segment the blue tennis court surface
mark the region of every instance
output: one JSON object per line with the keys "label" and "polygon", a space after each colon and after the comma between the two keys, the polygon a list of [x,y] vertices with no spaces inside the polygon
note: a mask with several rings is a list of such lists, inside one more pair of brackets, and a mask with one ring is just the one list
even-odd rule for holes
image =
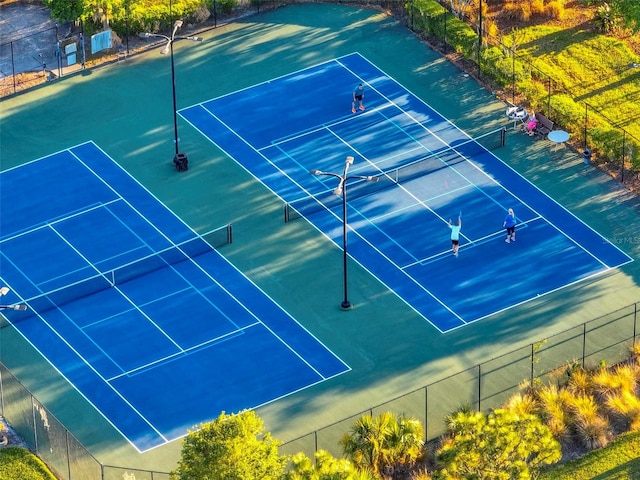
{"label": "blue tennis court surface", "polygon": [[[349,254],[441,332],[449,331],[627,263],[632,259],[501,161],[484,144],[473,139],[358,54],[353,54],[181,110],[181,115],[341,248],[342,244],[342,200],[331,193],[339,183],[335,177],[309,175],[311,169],[342,174],[346,155],[356,158],[349,174],[378,176],[377,184],[348,180]],[[458,258],[451,255],[448,220],[457,218],[462,211],[461,249]],[[503,223],[508,208],[514,208],[518,222],[516,242],[506,244]],[[351,113],[351,92],[360,81],[365,87],[365,112]]]}
{"label": "blue tennis court surface", "polygon": [[339,359],[130,176],[93,143],[86,143],[0,174],[0,281],[11,289],[12,301],[24,301],[31,307],[26,311],[6,311],[6,316],[30,343],[141,452],[187,434],[187,430],[220,414],[259,406],[350,370]]}

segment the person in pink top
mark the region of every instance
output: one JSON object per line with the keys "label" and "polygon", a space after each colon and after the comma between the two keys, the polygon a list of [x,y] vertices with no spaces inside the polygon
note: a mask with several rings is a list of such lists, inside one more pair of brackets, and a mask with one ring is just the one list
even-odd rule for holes
{"label": "person in pink top", "polygon": [[534,131],[537,125],[538,121],[533,110],[530,110],[527,118],[523,127],[523,131],[529,135],[529,136],[533,136],[534,135]]}

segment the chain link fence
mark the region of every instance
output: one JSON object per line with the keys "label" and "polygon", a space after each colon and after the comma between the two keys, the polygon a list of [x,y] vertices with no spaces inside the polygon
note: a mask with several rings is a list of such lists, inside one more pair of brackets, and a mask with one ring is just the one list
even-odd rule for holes
{"label": "chain link fence", "polygon": [[51,470],[60,480],[170,480],[170,473],[105,465],[93,456],[64,426],[0,361],[0,413],[30,448]]}
{"label": "chain link fence", "polygon": [[561,381],[567,378],[569,366],[578,364],[588,368],[594,368],[601,364],[613,365],[627,360],[630,355],[630,349],[638,339],[638,329],[640,325],[639,303],[635,303],[542,340],[512,351],[435,382],[431,383],[379,405],[370,407],[354,415],[285,443],[280,449],[282,454],[292,454],[302,451],[310,458],[320,449],[325,450],[338,457],[342,456],[338,441],[362,415],[377,415],[387,411],[415,418],[425,426],[425,441],[435,440],[446,432],[445,418],[457,407],[466,406],[481,411],[499,407],[523,386],[537,380],[544,382]]}
{"label": "chain link fence", "polygon": [[[620,58],[612,83],[607,83],[607,79],[597,79],[602,83],[597,86],[569,85],[536,64],[537,60],[531,55],[518,53],[517,38],[508,35],[501,37],[489,34],[479,12],[468,12],[464,15],[456,15],[451,10],[451,4],[443,0],[432,1],[410,0],[407,4],[408,13],[405,23],[417,34],[429,39],[430,43],[444,53],[449,53],[465,62],[476,77],[503,90],[504,101],[512,105],[523,102],[540,111],[560,128],[570,133],[572,146],[582,153],[585,163],[596,163],[622,183],[639,180],[640,172],[640,138],[632,126],[638,117],[637,109],[632,102],[623,97],[617,101],[621,120],[613,119],[604,110],[602,106],[596,105],[592,94],[602,90],[615,90],[622,82],[634,80],[640,72],[640,64],[633,62],[629,63]],[[482,28],[482,42],[477,38]]]}
{"label": "chain link fence", "polygon": [[[311,458],[317,450],[322,449],[340,457],[339,440],[363,414],[375,415],[388,411],[416,418],[425,426],[425,441],[433,440],[446,432],[445,418],[456,406],[467,406],[482,411],[499,407],[524,384],[538,379],[545,382],[562,380],[569,365],[578,364],[590,369],[604,363],[611,366],[629,358],[630,349],[638,339],[640,323],[639,303],[635,303],[542,340],[525,346],[367,409],[335,423],[285,443],[281,447],[281,454],[304,453]],[[83,446],[45,406],[0,362],[0,412],[40,458],[63,480],[122,480],[169,480],[169,473],[105,465],[88,452]]]}

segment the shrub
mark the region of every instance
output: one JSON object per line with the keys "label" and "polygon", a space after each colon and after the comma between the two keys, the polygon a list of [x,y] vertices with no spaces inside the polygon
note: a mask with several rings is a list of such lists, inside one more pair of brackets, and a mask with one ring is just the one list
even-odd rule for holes
{"label": "shrub", "polygon": [[629,349],[631,358],[636,365],[640,365],[640,342],[634,342],[630,347]]}
{"label": "shrub", "polygon": [[474,47],[477,43],[477,36],[473,29],[465,23],[447,12],[443,7],[435,2],[427,0],[416,0],[414,3],[415,12],[414,21],[427,35],[433,36],[445,41],[455,49],[459,53],[464,53],[467,57],[474,51]]}
{"label": "shrub", "polygon": [[579,395],[572,398],[570,402],[570,406],[572,414],[572,422],[577,439],[583,446],[591,450],[604,447],[609,443],[610,437],[609,424],[605,418],[600,415],[598,404],[592,396],[588,395]]}
{"label": "shrub", "polygon": [[595,22],[603,33],[607,33],[611,31],[616,25],[616,19],[615,14],[612,10],[610,6],[605,2],[597,7],[595,16],[594,20]]}
{"label": "shrub", "polygon": [[515,413],[519,415],[523,415],[528,414],[530,415],[537,414],[539,406],[537,400],[533,395],[527,394],[523,394],[517,393],[510,398],[505,405],[505,409],[506,408]]}
{"label": "shrub", "polygon": [[519,3],[515,3],[514,1],[510,0],[504,3],[504,5],[499,14],[498,14],[500,18],[507,20],[523,20],[523,13]]}
{"label": "shrub", "polygon": [[223,14],[228,14],[232,12],[232,10],[238,6],[238,0],[213,0],[217,2],[220,7],[222,15]]}
{"label": "shrub", "polygon": [[56,478],[41,460],[26,449],[18,447],[5,447],[0,450],[0,478],[4,480],[56,480]]}
{"label": "shrub", "polygon": [[600,368],[593,376],[594,387],[598,393],[604,396],[619,393],[627,392],[634,393],[638,383],[638,377],[640,373],[636,367],[632,365],[620,365],[612,369]]}
{"label": "shrub", "polygon": [[569,440],[570,431],[569,427],[571,420],[568,412],[571,396],[569,392],[564,389],[560,389],[555,385],[550,385],[541,388],[538,393],[538,400],[540,404],[540,413],[544,422],[549,427],[555,439],[565,442]]}
{"label": "shrub", "polygon": [[640,399],[630,391],[624,391],[619,393],[613,393],[606,396],[605,403],[606,407],[611,411],[614,419],[620,420],[622,424],[619,427],[619,431],[640,431]]}
{"label": "shrub", "polygon": [[542,0],[532,0],[530,3],[531,14],[534,15],[541,15],[545,13],[545,8],[544,1]]}
{"label": "shrub", "polygon": [[544,8],[546,15],[550,18],[558,20],[562,20],[565,16],[565,11],[563,2],[560,0],[554,0],[546,4]]}
{"label": "shrub", "polygon": [[574,395],[579,396],[584,396],[590,393],[592,388],[591,376],[587,371],[580,366],[573,366],[571,369],[567,385],[567,390]]}
{"label": "shrub", "polygon": [[530,20],[532,14],[531,9],[531,4],[528,2],[521,2],[517,4],[517,8],[519,17],[518,19],[522,21],[526,21]]}

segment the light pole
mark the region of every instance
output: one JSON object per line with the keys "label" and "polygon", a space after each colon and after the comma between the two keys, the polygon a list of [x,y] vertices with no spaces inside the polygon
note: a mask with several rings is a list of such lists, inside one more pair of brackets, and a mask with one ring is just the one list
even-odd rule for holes
{"label": "light pole", "polygon": [[[0,305],[0,310],[6,310],[4,309],[13,310],[18,310],[22,311],[27,309],[27,306],[23,304],[10,304],[8,305]],[[4,296],[5,295],[10,291],[8,287],[1,287],[0,290],[0,296]]]}
{"label": "light pole", "polygon": [[341,305],[341,309],[345,310],[349,310],[353,307],[348,298],[347,265],[347,201],[347,180],[352,179],[361,179],[373,182],[377,182],[380,178],[372,176],[348,175],[348,171],[355,158],[351,156],[347,156],[346,159],[343,174],[338,174],[314,169],[310,170],[311,175],[326,176],[330,176],[339,179],[339,184],[334,190],[334,194],[338,196],[342,195],[343,231],[343,275],[344,297]]}
{"label": "light pole", "polygon": [[203,41],[202,37],[192,36],[176,36],[176,34],[183,24],[183,20],[176,20],[174,23],[172,33],[170,37],[162,34],[154,34],[146,32],[139,35],[143,38],[157,37],[165,39],[167,43],[160,53],[164,55],[170,52],[171,64],[172,90],[173,102],[174,137],[175,151],[173,162],[178,171],[184,171],[188,169],[188,159],[185,153],[179,153],[179,142],[177,116],[176,85],[173,44],[176,40],[187,40],[197,42]]}

